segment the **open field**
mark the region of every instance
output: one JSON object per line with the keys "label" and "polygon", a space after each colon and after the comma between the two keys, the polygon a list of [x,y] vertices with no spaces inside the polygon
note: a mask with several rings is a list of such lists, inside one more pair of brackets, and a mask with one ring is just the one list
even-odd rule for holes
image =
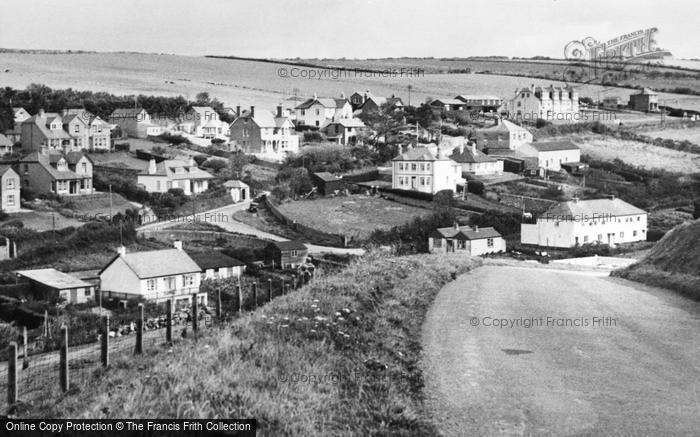
{"label": "open field", "polygon": [[[40,232],[55,229],[60,229],[68,227],[78,227],[84,225],[85,223],[73,218],[66,217],[58,213],[54,213],[47,211],[25,210],[21,212],[10,214],[7,220],[21,220],[25,228],[29,228]],[[4,222],[0,222],[1,227]]]}
{"label": "open field", "polygon": [[284,203],[279,206],[279,210],[287,217],[312,228],[331,233],[354,235],[359,239],[366,239],[374,230],[381,229],[385,230],[405,223],[416,217],[428,215],[430,210],[415,207],[375,197],[358,196],[323,198],[311,201],[300,201]]}
{"label": "open field", "polygon": [[608,161],[618,158],[629,164],[645,168],[655,168],[669,171],[689,174],[700,172],[700,155],[683,152],[634,141],[622,140],[601,136],[588,136],[584,137],[573,138],[574,142],[581,148],[581,153],[589,155],[594,158]]}
{"label": "open field", "polygon": [[[336,75],[337,79],[327,76],[320,80],[291,77],[291,65],[250,61],[167,55],[124,53],[48,54],[0,53],[0,63],[7,72],[0,72],[0,81],[3,85],[22,89],[32,83],[42,83],[53,88],[71,88],[84,90],[103,91],[124,95],[139,94],[174,96],[182,95],[192,100],[197,93],[206,91],[229,107],[254,105],[270,108],[295,94],[301,99],[316,93],[320,96],[339,96],[342,91],[348,96],[356,90],[371,90],[374,94],[387,96],[394,93],[408,103],[407,85],[412,85],[411,103],[423,102],[428,97],[453,97],[459,94],[493,94],[503,97],[510,97],[516,88],[531,85],[565,85],[562,81],[490,74],[433,74],[429,73],[407,77],[369,77],[352,73]],[[606,88],[596,85],[581,85],[578,89],[581,97],[588,96],[596,99],[609,96],[620,96],[625,102],[634,90],[622,88]],[[700,107],[700,97],[661,93],[660,98],[661,105],[667,100]],[[373,68],[381,69],[394,68],[398,64],[382,59]]]}
{"label": "open field", "polygon": [[682,141],[687,140],[695,144],[700,144],[700,123],[698,126],[694,128],[667,129],[655,131],[644,132],[644,135],[654,138],[662,138]]}

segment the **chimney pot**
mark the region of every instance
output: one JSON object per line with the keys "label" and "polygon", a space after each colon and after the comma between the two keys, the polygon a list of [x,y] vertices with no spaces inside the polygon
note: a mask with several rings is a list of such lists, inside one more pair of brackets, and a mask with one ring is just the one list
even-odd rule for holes
{"label": "chimney pot", "polygon": [[459,224],[456,220],[454,223],[454,228],[455,230],[459,230],[460,229]]}
{"label": "chimney pot", "polygon": [[175,240],[173,244],[175,249],[182,251],[183,249],[183,245],[181,240]]}
{"label": "chimney pot", "polygon": [[279,105],[277,107],[277,118],[282,117],[282,107],[283,106]]}
{"label": "chimney pot", "polygon": [[240,112],[241,112],[240,110],[241,108],[239,104],[237,107],[236,105],[236,115],[239,116],[240,116]]}
{"label": "chimney pot", "polygon": [[479,232],[479,226],[477,225],[474,226],[474,231],[477,232]]}
{"label": "chimney pot", "polygon": [[122,245],[118,247],[117,251],[120,257],[125,257],[126,253],[126,247]]}
{"label": "chimney pot", "polygon": [[476,156],[476,145],[477,144],[473,143],[471,145],[471,152],[473,156]]}
{"label": "chimney pot", "polygon": [[255,115],[254,110],[255,110],[255,106],[250,106],[250,116],[252,119]]}
{"label": "chimney pot", "polygon": [[154,158],[151,158],[149,161],[148,174],[155,174],[156,172],[156,162]]}
{"label": "chimney pot", "polygon": [[37,115],[40,117],[44,117],[45,115],[45,110],[42,108],[40,108]]}

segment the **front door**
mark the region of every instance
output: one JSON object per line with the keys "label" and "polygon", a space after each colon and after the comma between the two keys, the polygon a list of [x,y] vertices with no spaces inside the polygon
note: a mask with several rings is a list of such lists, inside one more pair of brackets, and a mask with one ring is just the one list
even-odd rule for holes
{"label": "front door", "polygon": [[416,187],[416,182],[417,178],[416,176],[412,176],[411,179],[411,188],[415,189]]}

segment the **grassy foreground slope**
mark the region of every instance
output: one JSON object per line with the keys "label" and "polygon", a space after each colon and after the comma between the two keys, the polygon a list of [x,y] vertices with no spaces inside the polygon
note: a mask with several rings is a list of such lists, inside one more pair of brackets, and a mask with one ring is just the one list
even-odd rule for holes
{"label": "grassy foreground slope", "polygon": [[695,300],[700,300],[700,219],[677,226],[656,243],[649,253],[639,262],[625,269],[613,273],[618,276],[652,285],[673,289]]}
{"label": "grassy foreground slope", "polygon": [[131,356],[115,361],[109,369],[86,385],[58,399],[47,396],[45,404],[33,406],[27,416],[90,418],[246,418],[257,418],[261,435],[437,435],[436,429],[423,408],[423,377],[419,368],[421,327],[426,311],[440,288],[459,274],[477,265],[478,261],[452,255],[423,255],[397,257],[371,252],[340,272],[320,278],[313,283],[240,318],[225,328],[215,329],[195,343],[188,339],[177,342],[171,351],[162,351],[135,358]]}

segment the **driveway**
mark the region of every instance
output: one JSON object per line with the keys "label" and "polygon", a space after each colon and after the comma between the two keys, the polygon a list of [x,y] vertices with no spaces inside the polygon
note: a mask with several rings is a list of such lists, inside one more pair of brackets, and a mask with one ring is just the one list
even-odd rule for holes
{"label": "driveway", "polygon": [[623,435],[627,436],[698,435],[700,421],[700,305],[667,291],[605,276],[605,273],[510,266],[486,266],[459,277],[440,292],[426,319],[422,340],[424,347],[423,367],[426,375],[427,404],[445,434],[450,436],[471,435]]}

